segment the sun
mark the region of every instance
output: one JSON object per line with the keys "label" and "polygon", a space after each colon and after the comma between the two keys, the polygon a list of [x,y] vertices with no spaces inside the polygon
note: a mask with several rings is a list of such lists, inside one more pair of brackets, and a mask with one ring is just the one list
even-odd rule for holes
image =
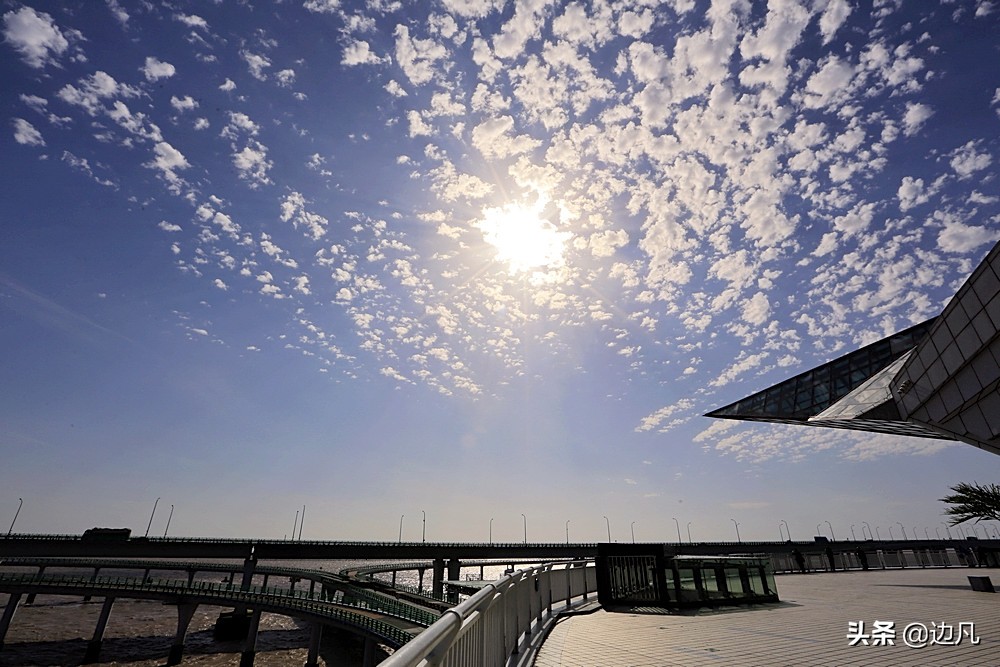
{"label": "sun", "polygon": [[550,222],[541,216],[547,202],[541,200],[532,206],[516,203],[508,204],[502,207],[484,208],[482,220],[475,225],[482,231],[485,241],[495,248],[497,260],[504,262],[511,273],[517,273],[555,269],[564,265],[565,243],[572,235],[568,232],[561,232]]}

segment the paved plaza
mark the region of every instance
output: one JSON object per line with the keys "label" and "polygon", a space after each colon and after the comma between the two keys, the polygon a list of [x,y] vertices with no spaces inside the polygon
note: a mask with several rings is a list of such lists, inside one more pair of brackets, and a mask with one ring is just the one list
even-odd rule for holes
{"label": "paved plaza", "polygon": [[[778,576],[776,580],[781,603],[684,615],[597,612],[561,618],[540,648],[534,663],[536,667],[575,667],[618,666],[641,667],[813,666],[887,665],[955,666],[1000,666],[1000,595],[972,591],[967,576],[988,575],[1000,590],[1000,569],[948,568],[836,572]],[[918,649],[906,644],[926,644]]]}

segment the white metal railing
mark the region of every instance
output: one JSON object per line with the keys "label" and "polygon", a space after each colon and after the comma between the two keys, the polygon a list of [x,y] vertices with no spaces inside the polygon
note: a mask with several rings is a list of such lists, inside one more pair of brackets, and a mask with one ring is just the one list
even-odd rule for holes
{"label": "white metal railing", "polygon": [[556,613],[569,607],[578,599],[585,599],[596,592],[596,571],[592,560],[548,564],[517,571],[485,586],[473,596],[446,612],[441,618],[381,663],[381,667],[503,667],[510,657],[530,644],[533,634],[539,634]]}

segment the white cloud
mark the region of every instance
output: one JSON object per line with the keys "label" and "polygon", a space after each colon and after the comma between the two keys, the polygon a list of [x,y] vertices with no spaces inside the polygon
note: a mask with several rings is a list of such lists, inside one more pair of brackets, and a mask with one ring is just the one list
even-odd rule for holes
{"label": "white cloud", "polygon": [[304,8],[310,11],[320,13],[337,13],[340,9],[341,4],[339,0],[306,0],[303,4]]}
{"label": "white cloud", "polygon": [[237,84],[228,78],[227,77],[223,84],[219,85],[219,89],[225,92],[229,92],[235,89]]}
{"label": "white cloud", "polygon": [[411,83],[418,86],[430,82],[434,75],[437,62],[447,57],[447,51],[444,46],[430,39],[420,39],[412,38],[407,27],[401,24],[396,27],[394,34],[396,38],[396,59]]}
{"label": "white cloud", "polygon": [[181,226],[165,221],[167,220],[161,220],[157,226],[162,230],[168,232],[178,232],[182,230]]}
{"label": "white cloud", "polygon": [[120,84],[113,77],[102,71],[98,71],[78,82],[79,88],[68,83],[56,94],[62,101],[84,108],[92,117],[102,110],[101,101],[108,98],[117,97],[137,97],[141,91],[126,84]]}
{"label": "white cloud", "polygon": [[263,55],[253,53],[244,50],[239,53],[247,64],[250,74],[255,78],[262,81],[268,79],[263,70],[271,66],[271,61]]}
{"label": "white cloud", "polygon": [[305,210],[306,202],[304,196],[300,193],[294,191],[287,195],[281,205],[280,219],[285,222],[291,221],[295,228],[303,227],[307,235],[314,240],[318,240],[326,234],[328,219],[318,214]]}
{"label": "white cloud", "polygon": [[971,141],[953,152],[950,164],[958,175],[960,179],[966,179],[976,172],[986,168],[992,163],[992,158],[989,153],[985,152],[981,153],[977,151],[977,141]]}
{"label": "white cloud", "polygon": [[958,220],[947,220],[938,236],[937,245],[942,251],[953,253],[967,253],[987,244],[997,243],[997,235],[996,231],[983,227],[966,224]]}
{"label": "white cloud", "polygon": [[639,432],[649,431],[663,428],[663,422],[678,414],[689,413],[695,404],[693,400],[689,399],[682,399],[677,402],[659,409],[641,420],[640,424],[634,429]]}
{"label": "white cloud", "polygon": [[353,66],[371,64],[379,64],[384,61],[370,50],[370,46],[367,42],[360,40],[353,40],[344,50],[344,54],[340,64],[347,66]]}
{"label": "white cloud", "polygon": [[175,96],[171,96],[171,106],[179,112],[182,112],[194,109],[198,107],[198,103],[191,96],[184,96],[182,99]]}
{"label": "white cloud", "polygon": [[146,57],[144,66],[140,69],[148,81],[156,81],[160,79],[173,77],[177,70],[172,64],[158,60],[156,57]]}
{"label": "white cloud", "polygon": [[154,146],[154,160],[144,166],[159,170],[162,176],[168,183],[171,191],[177,193],[182,182],[181,178],[177,175],[176,170],[187,169],[190,165],[182,153],[165,141],[161,141]]}
{"label": "white cloud", "polygon": [[250,140],[247,146],[233,154],[233,163],[239,173],[240,178],[249,182],[251,188],[255,189],[263,185],[267,185],[272,182],[268,176],[268,172],[274,164],[267,158],[268,148],[256,140]]}
{"label": "white cloud", "polygon": [[14,139],[19,144],[33,146],[44,146],[45,142],[40,132],[29,122],[20,118],[13,118],[14,132]]}
{"label": "white cloud", "polygon": [[207,21],[199,16],[195,15],[176,14],[172,17],[178,21],[189,27],[208,31],[208,26]]}
{"label": "white cloud", "polygon": [[912,136],[918,132],[923,125],[933,114],[933,110],[925,104],[912,102],[907,102],[903,120],[903,132],[905,136]]}
{"label": "white cloud", "polygon": [[23,61],[33,68],[42,68],[49,64],[58,64],[58,58],[69,48],[69,43],[55,23],[51,15],[44,12],[37,12],[29,6],[17,10],[4,13],[4,39],[19,52]]}

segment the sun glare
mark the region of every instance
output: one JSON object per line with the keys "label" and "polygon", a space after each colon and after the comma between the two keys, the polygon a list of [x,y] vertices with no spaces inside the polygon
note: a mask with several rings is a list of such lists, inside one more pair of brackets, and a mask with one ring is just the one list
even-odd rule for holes
{"label": "sun glare", "polygon": [[497,259],[506,263],[511,273],[557,268],[563,265],[566,240],[572,235],[567,232],[561,232],[550,222],[541,217],[545,202],[541,201],[533,206],[512,203],[502,207],[484,209],[482,221],[477,225],[482,231],[485,241],[495,248]]}

